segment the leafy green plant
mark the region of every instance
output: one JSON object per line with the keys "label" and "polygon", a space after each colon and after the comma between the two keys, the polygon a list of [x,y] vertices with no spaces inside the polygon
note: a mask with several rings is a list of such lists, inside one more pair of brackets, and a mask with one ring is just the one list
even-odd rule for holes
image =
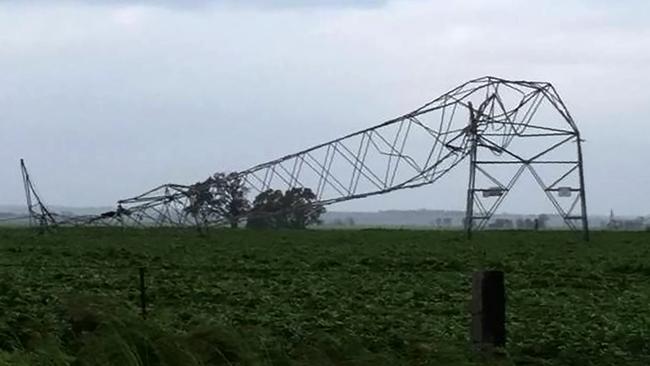
{"label": "leafy green plant", "polygon": [[[37,236],[28,230],[0,229],[0,264],[0,285],[0,365],[213,365],[470,365],[474,364],[593,365],[650,365],[650,308],[650,285],[648,267],[650,256],[647,233],[597,232],[589,244],[580,242],[568,232],[483,232],[469,243],[458,232],[391,230],[333,231],[277,231],[215,230],[201,236],[191,229],[127,229],[86,228],[82,229],[59,229],[56,233]],[[504,358],[484,360],[473,357],[467,346],[471,272],[488,268],[505,270],[508,305],[508,344]],[[138,267],[146,267],[147,320],[141,319]]]}

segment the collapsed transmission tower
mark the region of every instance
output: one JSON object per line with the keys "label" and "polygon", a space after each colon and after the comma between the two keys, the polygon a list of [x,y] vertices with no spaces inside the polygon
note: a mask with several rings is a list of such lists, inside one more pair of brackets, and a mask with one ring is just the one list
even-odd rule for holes
{"label": "collapsed transmission tower", "polygon": [[[528,171],[569,228],[576,231],[581,230],[588,240],[588,225],[580,133],[569,112],[552,85],[546,82],[514,81],[491,77],[483,77],[462,84],[410,113],[374,126],[236,173],[248,193],[257,194],[272,189],[311,188],[321,206],[435,183],[467,158],[470,166],[465,227],[468,235],[485,227],[524,172]],[[192,185],[166,184],[134,197],[118,201],[118,210],[92,218],[93,223],[102,224],[181,226],[194,225],[222,225],[228,220],[218,215],[197,216],[190,208],[196,198]]]}
{"label": "collapsed transmission tower", "polygon": [[49,210],[45,204],[42,201],[35,188],[25,164],[24,159],[20,159],[20,165],[26,199],[29,222],[29,226],[38,226],[41,228],[46,228],[50,226],[54,226],[57,224],[53,214]]}

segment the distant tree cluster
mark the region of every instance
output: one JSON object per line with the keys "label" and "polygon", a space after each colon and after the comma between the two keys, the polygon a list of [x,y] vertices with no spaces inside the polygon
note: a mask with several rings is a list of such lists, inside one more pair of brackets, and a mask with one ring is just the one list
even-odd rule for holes
{"label": "distant tree cluster", "polygon": [[492,229],[502,229],[509,230],[514,228],[514,225],[512,220],[508,219],[497,218],[493,222],[489,224],[489,228]]}
{"label": "distant tree cluster", "polygon": [[247,198],[248,190],[239,174],[235,173],[217,173],[204,181],[196,183],[190,187],[188,195],[190,202],[186,211],[202,223],[212,219],[223,219],[228,222],[231,228],[237,228],[244,217],[247,221],[247,228],[286,228],[301,229],[320,222],[320,217],[325,211],[324,207],[316,203],[317,197],[310,188],[292,188],[284,192],[279,190],[268,190],[260,193],[254,200],[252,204]]}
{"label": "distant tree cluster", "polygon": [[496,229],[509,230],[513,229],[526,230],[541,230],[546,229],[548,225],[548,221],[550,220],[549,216],[545,214],[541,214],[536,218],[533,219],[529,218],[519,218],[514,221],[510,219],[502,218],[497,218],[487,226],[491,229]]}
{"label": "distant tree cluster", "polygon": [[435,220],[434,224],[436,227],[443,228],[448,228],[452,226],[453,226],[453,219],[449,217],[439,217]]}
{"label": "distant tree cluster", "polygon": [[347,226],[352,227],[356,225],[355,219],[351,217],[347,217],[344,219],[338,218],[331,221],[331,225],[338,227],[342,227]]}
{"label": "distant tree cluster", "polygon": [[535,230],[539,230],[546,229],[548,225],[548,221],[550,220],[549,216],[545,214],[540,214],[537,218],[533,219],[529,218],[524,219],[520,218],[516,220],[516,229]]}

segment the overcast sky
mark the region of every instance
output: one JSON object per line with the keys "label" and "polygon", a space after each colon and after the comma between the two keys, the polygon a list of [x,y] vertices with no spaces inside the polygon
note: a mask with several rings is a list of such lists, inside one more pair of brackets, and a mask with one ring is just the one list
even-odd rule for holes
{"label": "overcast sky", "polygon": [[[117,199],[133,196],[161,183],[192,183],[220,170],[239,170],[408,112],[468,79],[489,75],[506,78],[550,81],[556,86],[584,135],[588,202],[591,213],[650,214],[650,1],[508,1],[342,0],[116,1],[0,1],[0,204],[20,204],[24,200],[17,160],[24,156],[39,190],[48,203],[78,206],[113,205]],[[438,184],[414,191],[345,204],[338,209],[353,210],[436,208],[463,209],[467,167]],[[537,187],[530,186],[530,193],[507,203],[503,210],[518,212],[551,211]]]}

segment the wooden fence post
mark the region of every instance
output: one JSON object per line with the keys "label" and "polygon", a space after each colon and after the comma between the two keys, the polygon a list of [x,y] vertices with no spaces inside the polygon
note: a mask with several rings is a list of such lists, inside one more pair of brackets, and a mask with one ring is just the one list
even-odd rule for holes
{"label": "wooden fence post", "polygon": [[506,329],[505,325],[506,317],[506,297],[505,290],[504,273],[500,271],[480,271],[473,274],[472,284],[471,321],[471,340],[475,349],[481,351],[488,351],[498,347],[505,347],[506,341]]}
{"label": "wooden fence post", "polygon": [[146,309],[146,297],[145,276],[145,268],[141,267],[139,269],[139,282],[140,298],[140,302],[141,312],[143,319],[146,319],[147,314]]}

